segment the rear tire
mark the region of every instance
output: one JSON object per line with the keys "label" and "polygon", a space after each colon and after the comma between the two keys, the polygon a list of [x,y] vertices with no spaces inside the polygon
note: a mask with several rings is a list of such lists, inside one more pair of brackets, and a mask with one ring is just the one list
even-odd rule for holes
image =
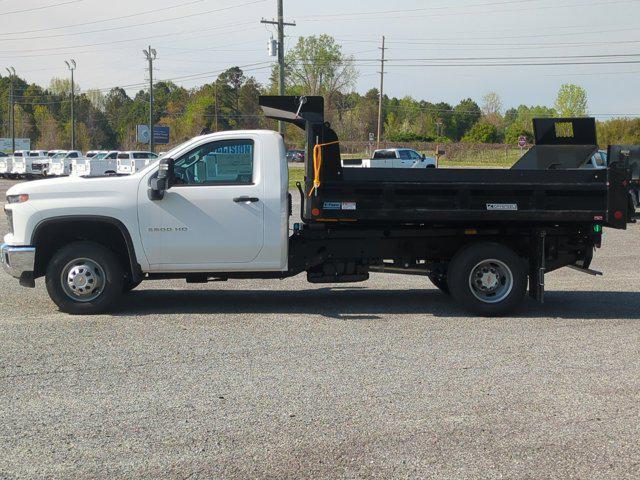
{"label": "rear tire", "polygon": [[464,248],[454,257],[449,266],[447,274],[449,288],[454,299],[468,310],[482,316],[500,316],[508,314],[520,306],[526,293],[527,283],[527,273],[525,261],[510,249],[502,244],[494,243],[477,243]]}
{"label": "rear tire", "polygon": [[94,314],[106,312],[117,300],[123,291],[124,273],[120,261],[112,251],[97,243],[85,241],[80,241],[67,245],[56,252],[48,265],[46,275],[46,286],[50,297],[62,312],[73,314]]}

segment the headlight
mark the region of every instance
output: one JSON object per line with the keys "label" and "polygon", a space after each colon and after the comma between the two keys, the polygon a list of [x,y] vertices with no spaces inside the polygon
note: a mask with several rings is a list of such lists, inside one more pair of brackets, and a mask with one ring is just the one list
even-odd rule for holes
{"label": "headlight", "polygon": [[19,203],[23,203],[29,200],[29,195],[27,194],[22,194],[18,195],[8,195],[7,198],[7,203],[12,204]]}

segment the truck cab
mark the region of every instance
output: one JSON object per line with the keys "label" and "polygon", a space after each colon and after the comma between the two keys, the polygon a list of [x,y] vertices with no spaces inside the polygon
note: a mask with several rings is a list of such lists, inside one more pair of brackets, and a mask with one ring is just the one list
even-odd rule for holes
{"label": "truck cab", "polygon": [[[123,263],[118,261],[118,268],[126,273],[121,281],[133,285],[147,275],[187,274],[195,278],[207,272],[282,272],[287,270],[288,248],[288,174],[284,142],[278,133],[266,131],[234,131],[197,137],[167,153],[171,160],[174,182],[159,200],[150,194],[150,188],[157,180],[160,165],[156,162],[133,175],[108,178],[85,178],[75,177],[22,184],[8,192],[7,212],[12,230],[4,239],[6,246],[3,255],[5,269],[25,283],[50,272],[55,255],[68,244],[78,243],[71,256],[83,251],[89,238],[97,242],[86,253],[103,254],[104,243],[128,259]],[[62,266],[63,284],[48,287],[53,299],[65,310],[80,313],[94,311],[102,302],[95,302],[97,294],[107,287],[110,267],[70,259]],[[84,240],[74,241],[69,236],[80,231]]]}

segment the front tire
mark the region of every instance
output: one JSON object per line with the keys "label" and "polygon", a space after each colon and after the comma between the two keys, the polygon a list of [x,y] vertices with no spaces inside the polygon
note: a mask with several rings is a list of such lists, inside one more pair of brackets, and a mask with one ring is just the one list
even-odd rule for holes
{"label": "front tire", "polygon": [[454,299],[467,309],[482,316],[503,316],[513,311],[520,306],[526,293],[527,283],[527,272],[524,260],[506,246],[496,243],[478,243],[464,248],[454,257],[449,266],[447,275],[449,288]]}
{"label": "front tire", "polygon": [[123,291],[124,274],[122,266],[115,254],[105,247],[97,243],[85,241],[71,243],[57,251],[49,263],[46,274],[46,286],[50,297],[62,312],[73,314],[94,314],[106,312],[117,300]]}

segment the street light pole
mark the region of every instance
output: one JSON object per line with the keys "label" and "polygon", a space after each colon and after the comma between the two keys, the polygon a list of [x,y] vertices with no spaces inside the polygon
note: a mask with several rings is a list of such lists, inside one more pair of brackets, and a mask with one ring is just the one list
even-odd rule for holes
{"label": "street light pole", "polygon": [[14,78],[16,73],[14,67],[6,68],[6,69],[9,74],[10,80],[10,90],[9,105],[10,123],[12,143],[12,155],[15,151],[15,111],[14,88]]}
{"label": "street light pole", "polygon": [[74,71],[76,67],[76,62],[72,58],[69,62],[65,60],[65,63],[69,69],[71,73],[71,149],[75,151],[75,94],[74,75]]}
{"label": "street light pole", "polygon": [[154,100],[153,91],[153,63],[156,58],[157,51],[149,46],[147,50],[142,50],[148,61],[149,79],[150,82],[149,91],[149,150],[153,153],[155,148],[154,141],[154,132],[153,109]]}

